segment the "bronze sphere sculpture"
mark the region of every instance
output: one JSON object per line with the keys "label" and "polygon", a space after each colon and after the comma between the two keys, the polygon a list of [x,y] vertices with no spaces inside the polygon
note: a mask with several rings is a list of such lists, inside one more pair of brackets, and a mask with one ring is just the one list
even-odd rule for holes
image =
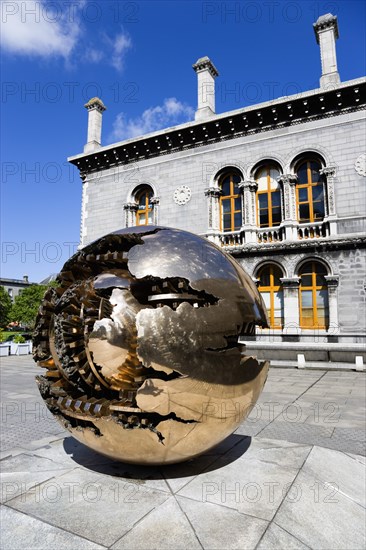
{"label": "bronze sphere sculpture", "polygon": [[58,277],[60,286],[47,291],[38,314],[34,336],[34,360],[47,371],[36,378],[41,394],[50,410],[76,439],[98,452],[121,461],[142,464],[165,464],[183,461],[199,455],[219,443],[236,429],[255,403],[265,383],[269,364],[245,355],[245,346],[238,344],[238,336],[254,335],[256,325],[267,326],[267,316],[263,302],[253,282],[239,264],[213,244],[199,236],[180,230],[151,226],[124,229],[107,235],[78,251],[64,266]]}

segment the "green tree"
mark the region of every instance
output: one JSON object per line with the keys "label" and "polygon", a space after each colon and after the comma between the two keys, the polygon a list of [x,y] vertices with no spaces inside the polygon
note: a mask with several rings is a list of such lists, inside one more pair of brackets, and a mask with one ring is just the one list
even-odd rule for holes
{"label": "green tree", "polygon": [[33,329],[38,311],[40,305],[45,292],[49,286],[43,285],[31,285],[24,289],[22,293],[16,296],[14,303],[11,310],[11,316],[12,320],[17,322],[29,329]]}
{"label": "green tree", "polygon": [[10,319],[10,313],[12,306],[11,298],[9,296],[4,287],[0,286],[0,327],[6,327]]}

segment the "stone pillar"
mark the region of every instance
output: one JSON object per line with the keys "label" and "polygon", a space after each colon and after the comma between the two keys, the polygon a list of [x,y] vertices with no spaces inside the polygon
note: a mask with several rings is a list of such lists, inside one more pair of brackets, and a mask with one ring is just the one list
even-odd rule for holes
{"label": "stone pillar", "polygon": [[215,79],[219,74],[214,65],[207,56],[197,60],[193,67],[197,75],[198,93],[198,103],[197,110],[195,114],[195,120],[200,120],[215,115]]}
{"label": "stone pillar", "polygon": [[317,43],[320,45],[322,75],[320,79],[320,88],[330,88],[338,86],[340,82],[340,79],[337,67],[336,49],[335,42],[339,38],[337,17],[329,13],[319,17],[317,21],[313,25]]}
{"label": "stone pillar", "polygon": [[88,185],[87,176],[84,172],[80,172],[80,176],[82,183],[82,194],[81,213],[80,236],[80,247],[83,247],[86,243],[87,235],[87,231],[86,222],[88,214],[87,206],[88,200]]}
{"label": "stone pillar", "polygon": [[338,318],[338,301],[337,292],[339,281],[339,276],[329,275],[324,277],[327,283],[328,291],[329,317],[329,327],[328,332],[332,334],[339,334],[340,330]]}
{"label": "stone pillar", "polygon": [[97,149],[101,146],[102,120],[102,114],[106,109],[106,108],[102,101],[98,98],[94,97],[87,102],[84,106],[88,111],[88,124],[87,139],[87,143],[84,147],[84,153],[92,152]]}
{"label": "stone pillar", "polygon": [[284,322],[283,333],[287,335],[300,334],[301,332],[300,326],[299,303],[299,291],[300,277],[293,277],[291,278],[282,278],[280,279],[283,286],[284,306]]}
{"label": "stone pillar", "polygon": [[139,206],[135,203],[128,203],[123,206],[123,207],[125,211],[125,227],[132,227],[136,225],[136,214],[138,207]]}
{"label": "stone pillar", "polygon": [[327,166],[320,170],[320,174],[324,177],[324,187],[325,217],[325,221],[328,221],[329,225],[329,231],[331,235],[337,234],[336,212],[335,203],[335,186],[336,166]]}
{"label": "stone pillar", "polygon": [[220,231],[220,213],[219,198],[222,193],[221,189],[218,187],[209,187],[204,190],[205,195],[208,199],[208,231]]}
{"label": "stone pillar", "polygon": [[296,199],[296,190],[297,176],[294,174],[283,174],[278,179],[279,183],[281,183],[283,188],[283,220],[281,225],[285,230],[285,240],[295,241],[298,237],[297,231],[298,227]]}
{"label": "stone pillar", "polygon": [[256,214],[256,193],[258,186],[257,182],[253,180],[247,180],[239,183],[238,186],[242,190],[243,194],[242,201],[242,217],[243,221],[242,230],[245,236],[245,242],[257,242],[257,234],[256,229],[257,225]]}
{"label": "stone pillar", "polygon": [[160,198],[155,196],[151,198],[150,203],[152,204],[153,212],[152,211],[153,217],[153,225],[158,225],[158,210],[160,202]]}

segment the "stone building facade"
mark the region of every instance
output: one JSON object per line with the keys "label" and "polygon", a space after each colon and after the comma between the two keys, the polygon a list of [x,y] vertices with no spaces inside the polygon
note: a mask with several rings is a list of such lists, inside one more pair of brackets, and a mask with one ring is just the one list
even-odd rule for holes
{"label": "stone building facade", "polygon": [[322,73],[318,89],[221,114],[215,114],[215,79],[219,72],[207,57],[199,59],[193,67],[198,77],[198,106],[194,121],[129,140],[101,147],[102,115],[105,107],[99,98],[88,101],[88,140],[83,153],[69,159],[80,171],[83,187],[81,226],[81,247],[109,232],[125,227],[149,223],[179,228],[203,235],[228,251],[242,264],[256,281],[268,307],[272,327],[261,334],[280,340],[294,334],[303,339],[319,334],[329,338],[337,336],[339,341],[358,342],[365,332],[365,220],[366,216],[365,123],[366,78],[341,82],[338,74],[335,43],[338,36],[337,17],[327,13],[314,24],[316,40],[320,46]]}
{"label": "stone building facade", "polygon": [[18,279],[0,278],[0,286],[2,286],[11,299],[13,303],[15,299],[19,294],[21,294],[23,290],[31,285],[37,283],[31,283],[28,279],[28,275],[24,275],[22,279]]}

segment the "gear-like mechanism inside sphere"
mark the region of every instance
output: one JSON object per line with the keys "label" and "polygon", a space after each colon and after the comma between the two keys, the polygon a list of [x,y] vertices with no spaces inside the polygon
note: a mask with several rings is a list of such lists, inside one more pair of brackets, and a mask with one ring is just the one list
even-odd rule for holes
{"label": "gear-like mechanism inside sphere", "polygon": [[249,411],[258,396],[265,381],[268,365],[243,355],[238,336],[254,334],[256,324],[266,325],[266,314],[258,292],[245,272],[230,258],[210,243],[192,234],[170,229],[148,227],[120,231],[106,236],[80,251],[66,263],[59,276],[60,286],[47,291],[38,315],[34,337],[34,358],[47,372],[37,378],[40,391],[48,407],[68,430],[78,439],[96,450],[113,458],[138,463],[165,463],[181,461],[201,453],[216,444],[232,432]]}

